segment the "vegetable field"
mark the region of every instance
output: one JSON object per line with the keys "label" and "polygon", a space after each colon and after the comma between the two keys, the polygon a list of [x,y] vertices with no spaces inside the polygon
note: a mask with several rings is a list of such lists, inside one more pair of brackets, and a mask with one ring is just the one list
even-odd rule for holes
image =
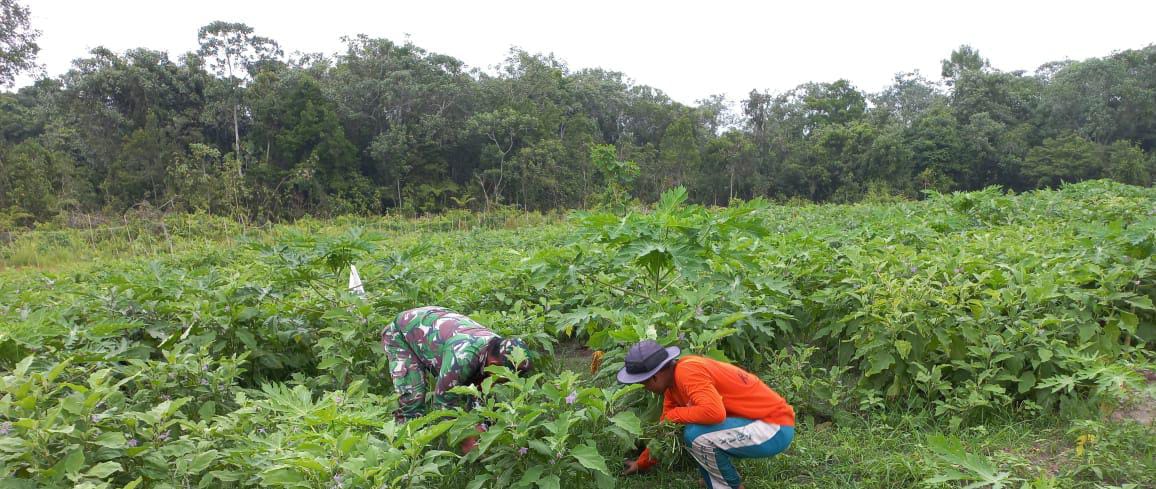
{"label": "vegetable field", "polygon": [[[140,256],[98,252],[107,243],[73,232],[29,232],[0,249],[0,262],[31,249],[61,257],[62,266],[0,271],[0,487],[694,487],[695,472],[672,442],[671,427],[654,424],[656,400],[637,388],[613,384],[625,347],[643,338],[741,364],[787,398],[799,415],[798,439],[783,457],[742,466],[749,487],[1151,487],[1156,479],[1156,438],[1150,420],[1118,415],[1151,402],[1156,339],[1156,190],[1100,181],[1017,195],[992,190],[929,196],[925,201],[835,206],[780,206],[757,200],[714,210],[686,203],[685,189],[669,190],[652,206],[623,213],[579,211],[563,219],[518,214],[421,220],[346,218],[250,230],[227,226],[208,236],[171,223]],[[400,426],[391,419],[396,404],[379,341],[381,328],[401,309],[432,304],[450,307],[530,344],[537,369],[529,379],[492,366],[507,381],[461,391],[478,397],[482,407],[471,412],[438,412]],[[642,441],[667,457],[658,472],[625,479],[617,471]],[[452,449],[483,419],[491,423],[478,448],[463,458]],[[349,265],[357,265],[369,294],[363,299],[345,290]]]}

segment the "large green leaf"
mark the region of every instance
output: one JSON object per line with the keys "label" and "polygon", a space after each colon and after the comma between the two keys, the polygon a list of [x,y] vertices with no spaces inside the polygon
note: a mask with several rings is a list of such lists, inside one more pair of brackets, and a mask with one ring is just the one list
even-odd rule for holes
{"label": "large green leaf", "polygon": [[624,411],[613,416],[609,419],[614,425],[624,430],[628,433],[635,435],[642,435],[641,420],[632,411]]}
{"label": "large green leaf", "polygon": [[101,479],[105,478],[114,473],[122,470],[123,467],[117,462],[106,461],[93,466],[84,474],[89,477],[93,477]]}
{"label": "large green leaf", "polygon": [[538,487],[542,489],[561,489],[561,482],[560,478],[556,475],[550,474],[538,480],[537,483]]}
{"label": "large green leaf", "polygon": [[604,474],[610,475],[605,459],[594,446],[584,444],[573,448],[570,453],[581,465],[589,469],[598,471]]}

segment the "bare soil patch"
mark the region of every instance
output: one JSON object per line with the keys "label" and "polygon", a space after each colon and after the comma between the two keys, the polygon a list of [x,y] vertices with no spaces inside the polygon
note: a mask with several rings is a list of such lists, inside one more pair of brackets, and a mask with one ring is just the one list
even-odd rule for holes
{"label": "bare soil patch", "polygon": [[1147,426],[1153,426],[1156,419],[1156,372],[1145,370],[1139,372],[1144,375],[1147,381],[1146,388],[1139,391],[1130,392],[1126,400],[1108,416],[1111,420],[1120,422],[1131,421]]}

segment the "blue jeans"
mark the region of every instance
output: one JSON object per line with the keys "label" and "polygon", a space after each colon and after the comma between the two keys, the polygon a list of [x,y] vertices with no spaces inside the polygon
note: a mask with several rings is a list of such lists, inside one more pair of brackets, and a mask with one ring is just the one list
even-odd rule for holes
{"label": "blue jeans", "polygon": [[730,458],[754,458],[769,457],[781,452],[788,447],[794,436],[794,428],[790,426],[781,426],[761,421],[735,417],[728,417],[722,423],[711,425],[688,425],[684,431],[684,439],[689,450],[696,461],[708,489],[738,488],[741,483],[741,479]]}

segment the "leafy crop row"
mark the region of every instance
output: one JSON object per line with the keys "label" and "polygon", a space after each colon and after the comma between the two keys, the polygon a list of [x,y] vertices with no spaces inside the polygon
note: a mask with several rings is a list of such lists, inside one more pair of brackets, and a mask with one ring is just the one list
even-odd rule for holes
{"label": "leafy crop row", "polygon": [[[651,209],[616,213],[579,213],[563,224],[482,231],[406,232],[390,220],[337,229],[314,221],[251,238],[234,248],[204,246],[151,261],[107,261],[81,271],[17,276],[0,284],[0,471],[7,480],[43,487],[568,487],[583,483],[607,487],[615,482],[612,463],[656,431],[638,388],[621,389],[608,378],[621,364],[623,346],[650,337],[692,352],[730,359],[762,375],[808,418],[833,418],[892,406],[929,411],[961,425],[1007,409],[1045,414],[1068,398],[1111,397],[1142,381],[1132,365],[1150,359],[1156,339],[1152,251],[1156,245],[1156,191],[1095,181],[1021,196],[984,192],[932,196],[922,203],[779,208],[757,200],[718,210],[685,204],[685,191],[671,190]],[[464,390],[484,407],[468,413],[436,413],[400,426],[389,419],[395,405],[378,339],[382,327],[400,308],[435,303],[466,312],[503,333],[521,335],[532,345],[540,374]],[[565,371],[556,346],[577,341],[600,352],[592,376]],[[462,459],[451,449],[482,420],[490,424],[477,450]],[[360,268],[370,295],[366,301],[342,289],[351,262]]]}

